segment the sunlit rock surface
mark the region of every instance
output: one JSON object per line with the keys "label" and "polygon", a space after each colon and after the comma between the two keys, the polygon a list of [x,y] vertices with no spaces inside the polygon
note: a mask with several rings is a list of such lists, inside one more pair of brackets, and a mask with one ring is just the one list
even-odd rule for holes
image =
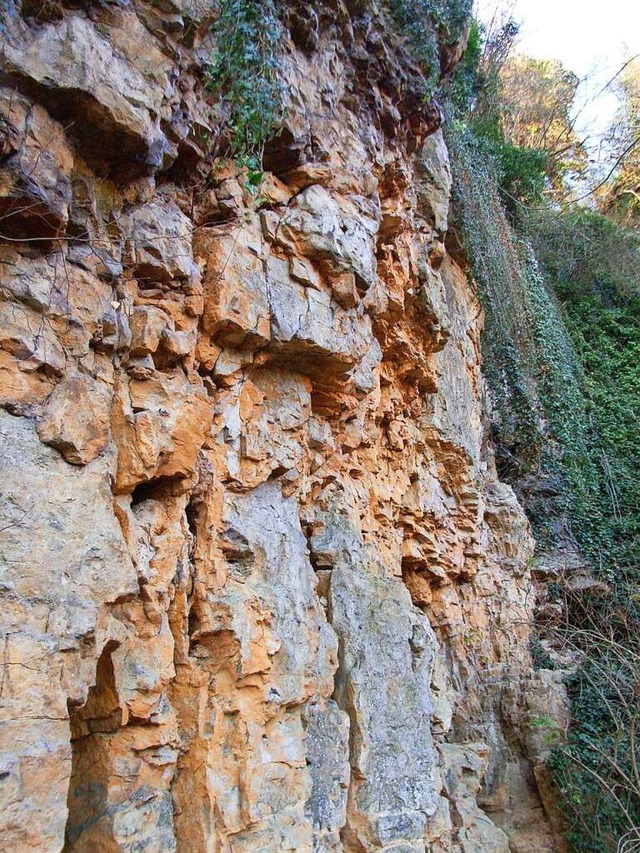
{"label": "sunlit rock surface", "polygon": [[487,436],[479,338],[483,319],[472,281],[445,249],[451,176],[437,107],[414,97],[419,74],[387,22],[356,3],[318,4],[314,16],[290,1],[285,64],[288,106],[285,130],[265,151],[266,172],[259,194],[251,194],[239,166],[211,160],[212,109],[201,83],[212,16],[206,1],[137,2],[10,4],[2,34],[0,205],[0,564],[2,671],[0,678],[0,838],[7,851],[156,851],[252,853],[259,851],[517,852],[556,850],[545,816],[544,747],[531,731],[536,714],[563,716],[562,685],[530,670],[529,635],[534,600],[528,566],[533,541],[512,490],[498,482]]}

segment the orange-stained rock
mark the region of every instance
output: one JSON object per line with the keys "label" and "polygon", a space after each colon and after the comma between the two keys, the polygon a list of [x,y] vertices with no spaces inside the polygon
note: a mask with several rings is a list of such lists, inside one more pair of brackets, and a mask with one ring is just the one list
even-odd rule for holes
{"label": "orange-stained rock", "polygon": [[109,421],[111,406],[111,390],[102,383],[81,374],[67,376],[57,385],[44,404],[37,428],[40,440],[59,450],[67,461],[76,464],[85,464],[91,462],[105,450],[109,441]]}
{"label": "orange-stained rock", "polygon": [[210,425],[212,414],[211,405],[203,388],[195,376],[192,383],[178,370],[169,375],[158,374],[149,379],[125,381],[117,388],[112,413],[112,432],[118,456],[115,488],[117,492],[130,493],[136,485],[160,478],[190,479],[194,473],[198,455]]}
{"label": "orange-stained rock", "polygon": [[[253,194],[245,166],[213,157],[224,150],[220,104],[204,84],[216,17],[209,1],[9,4],[1,46],[7,76],[0,94],[0,563],[0,846],[16,853],[172,852],[181,853],[375,853],[488,853],[561,849],[544,815],[554,809],[535,715],[548,715],[564,726],[565,688],[553,674],[532,671],[529,646],[535,599],[529,570],[532,536],[512,489],[498,481],[487,428],[480,336],[483,319],[475,288],[446,249],[451,174],[436,103],[420,106],[421,77],[379,4],[278,3],[289,33],[282,40],[287,107],[281,133],[264,147],[262,186]],[[16,243],[6,219],[17,202]],[[449,45],[442,57],[448,64],[463,48]]]}

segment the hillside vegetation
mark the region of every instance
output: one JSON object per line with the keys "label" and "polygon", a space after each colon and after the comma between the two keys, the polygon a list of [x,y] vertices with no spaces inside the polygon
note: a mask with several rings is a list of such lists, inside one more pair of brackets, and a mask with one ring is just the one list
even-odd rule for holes
{"label": "hillside vegetation", "polygon": [[640,234],[636,217],[637,161],[637,95],[640,65],[630,62],[623,75],[620,114],[610,136],[617,165],[606,179],[576,198],[577,179],[586,180],[587,153],[573,130],[572,107],[578,80],[558,63],[514,55],[513,42],[518,28],[509,20],[489,38],[474,27],[465,58],[449,88],[448,140],[453,162],[457,225],[487,313],[484,356],[492,403],[492,424],[500,472],[518,491],[537,535],[540,617],[533,657],[539,667],[564,669],[572,703],[572,722],[569,732],[549,731],[556,744],[549,763],[566,820],[566,834],[572,851],[587,853],[623,849],[640,841],[640,568],[637,561],[640,543],[640,369]]}

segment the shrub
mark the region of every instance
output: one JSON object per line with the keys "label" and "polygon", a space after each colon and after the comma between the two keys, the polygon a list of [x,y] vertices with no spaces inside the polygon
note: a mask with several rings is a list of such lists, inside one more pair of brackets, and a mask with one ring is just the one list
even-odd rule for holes
{"label": "shrub", "polygon": [[512,216],[518,216],[521,206],[539,204],[542,200],[547,181],[547,155],[545,151],[533,148],[523,148],[504,142],[498,142],[494,148],[499,167],[498,180],[505,204]]}
{"label": "shrub", "polygon": [[[572,703],[572,721],[566,742],[554,748],[550,764],[562,801],[573,853],[593,853],[640,847],[640,644],[640,477],[640,235],[584,208],[565,213],[541,203],[545,167],[540,152],[506,145],[499,116],[487,112],[472,127],[458,120],[450,123],[447,133],[454,174],[454,214],[487,315],[483,347],[484,370],[491,393],[499,472],[519,489],[527,472],[533,473],[533,488],[519,491],[540,546],[552,548],[569,537],[576,543],[599,580],[585,589],[572,590],[570,579],[557,584],[556,595],[563,599],[566,622],[556,638],[558,648],[572,649],[579,664],[567,682]],[[538,666],[554,666],[542,643],[532,640]],[[508,221],[501,199],[512,215]],[[537,209],[525,209],[535,199]]]}
{"label": "shrub", "polygon": [[260,172],[264,145],[275,133],[283,115],[283,84],[278,72],[280,47],[284,37],[284,30],[278,18],[274,0],[221,0],[219,16],[214,26],[216,49],[206,70],[207,85],[211,92],[220,99],[223,123],[228,133],[228,153],[243,162],[256,172]]}
{"label": "shrub", "polygon": [[569,680],[568,684],[573,706],[573,721],[566,742],[553,750],[549,764],[567,807],[565,811],[569,824],[568,839],[575,853],[599,853],[603,851],[636,850],[640,844],[640,743],[638,736],[640,721],[640,647],[637,636],[627,638],[622,642],[603,633],[601,624],[596,624],[595,629],[578,631],[572,629],[565,639],[577,654],[585,655],[584,663]]}
{"label": "shrub", "polygon": [[487,315],[483,346],[484,368],[493,401],[497,455],[501,475],[519,487],[527,470],[549,488],[521,493],[540,547],[551,547],[568,535],[575,539],[602,583],[597,596],[587,590],[566,595],[567,624],[557,642],[573,648],[582,662],[568,683],[572,704],[572,723],[566,744],[555,749],[550,765],[564,801],[571,849],[577,853],[613,850],[621,837],[638,840],[640,820],[640,753],[637,728],[640,723],[640,569],[637,556],[640,551],[640,372],[640,237],[589,211],[562,214],[550,209],[538,211],[519,221],[529,234],[516,233],[506,219],[497,186],[499,168],[491,145],[474,137],[469,129],[457,122],[447,130],[455,178],[454,209]]}
{"label": "shrub", "polygon": [[406,37],[410,50],[422,67],[426,80],[425,98],[429,98],[435,91],[440,75],[440,63],[439,44],[455,44],[461,36],[468,22],[472,6],[472,0],[389,0],[389,6],[393,16],[401,31]]}

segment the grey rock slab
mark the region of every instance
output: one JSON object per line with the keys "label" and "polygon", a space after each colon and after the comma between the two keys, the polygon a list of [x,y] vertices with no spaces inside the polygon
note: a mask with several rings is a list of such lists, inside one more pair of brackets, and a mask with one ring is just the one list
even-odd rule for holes
{"label": "grey rock slab", "polygon": [[193,259],[192,238],[193,227],[191,222],[173,202],[163,203],[153,201],[137,208],[131,213],[130,228],[127,242],[128,250],[128,261],[138,277],[162,280],[170,280],[176,278],[187,278],[195,272]]}
{"label": "grey rock slab", "polygon": [[451,191],[452,177],[448,153],[442,130],[438,130],[427,138],[422,148],[417,155],[417,164],[420,177],[417,187],[418,210],[435,228],[440,234],[446,232],[448,223],[448,214]]}
{"label": "grey rock slab", "polygon": [[159,128],[158,118],[163,97],[163,85],[153,85],[135,66],[135,57],[124,57],[91,21],[78,15],[68,15],[61,21],[31,29],[23,25],[5,40],[2,53],[6,69],[21,82],[22,86],[46,103],[47,108],[63,123],[73,122],[72,133],[82,140],[82,154],[110,162],[120,162],[134,158],[151,167],[160,165],[166,141]]}
{"label": "grey rock slab", "polygon": [[3,596],[0,623],[3,645],[3,689],[0,704],[0,769],[6,774],[0,794],[0,834],[7,849],[43,851],[63,848],[71,760],[67,699],[82,700],[95,668],[83,671],[74,652],[94,635],[100,605],[138,591],[137,577],[113,512],[106,460],[100,459],[82,468],[71,466],[54,450],[39,442],[33,422],[0,411],[0,530],[0,586]]}
{"label": "grey rock slab", "polygon": [[314,853],[321,853],[341,849],[339,833],[346,821],[347,797],[350,778],[350,769],[348,757],[349,741],[349,718],[332,699],[308,702],[303,711],[303,720],[306,726],[306,758],[312,780],[312,792],[304,810],[312,822],[314,835]]}
{"label": "grey rock slab", "polygon": [[335,698],[351,719],[351,741],[352,787],[350,793],[350,828],[367,850],[394,843],[418,841],[423,836],[428,819],[436,811],[437,797],[435,775],[436,761],[431,738],[432,703],[429,689],[435,644],[435,639],[426,619],[411,603],[408,591],[401,582],[393,578],[378,577],[345,565],[334,568],[330,588],[330,608],[332,624],[340,639],[340,666],[337,674]]}
{"label": "grey rock slab", "polygon": [[322,564],[332,566],[328,597],[329,619],[339,638],[339,663],[333,698],[350,717],[350,749],[351,777],[346,834],[353,844],[369,852],[393,845],[416,845],[423,839],[429,818],[437,809],[436,759],[431,736],[432,702],[430,688],[436,644],[435,637],[425,616],[412,603],[407,587],[390,573],[362,537],[357,520],[340,488],[335,488],[312,509],[309,520],[314,531],[310,542],[311,554],[322,559]]}
{"label": "grey rock slab", "polygon": [[[228,584],[221,596],[231,595],[250,598],[257,596],[264,602],[265,612],[272,612],[278,649],[274,653],[272,671],[283,703],[302,701],[310,685],[319,694],[330,692],[335,665],[336,637],[328,623],[315,591],[315,575],[310,564],[298,515],[298,506],[295,498],[283,498],[279,483],[266,483],[251,492],[241,495],[228,494],[225,505],[223,538],[228,542],[243,543],[240,550],[226,552],[236,581]],[[242,628],[247,616],[234,606],[234,621],[243,636],[250,637],[249,626]],[[243,651],[249,654],[248,645]]]}
{"label": "grey rock slab", "polygon": [[62,604],[68,600],[83,599],[88,610],[138,589],[136,574],[131,562],[117,521],[114,516],[107,461],[100,460],[83,467],[70,466],[57,452],[41,443],[32,422],[0,411],[0,480],[3,496],[0,525],[4,528],[1,574],[3,584],[18,595],[45,599],[53,604]]}
{"label": "grey rock slab", "polygon": [[367,288],[374,282],[376,270],[375,240],[379,225],[379,213],[368,204],[366,211],[353,199],[334,195],[320,185],[314,185],[301,192],[287,210],[279,228],[278,238],[283,244],[296,246],[308,257],[319,262],[330,272],[353,272]]}

